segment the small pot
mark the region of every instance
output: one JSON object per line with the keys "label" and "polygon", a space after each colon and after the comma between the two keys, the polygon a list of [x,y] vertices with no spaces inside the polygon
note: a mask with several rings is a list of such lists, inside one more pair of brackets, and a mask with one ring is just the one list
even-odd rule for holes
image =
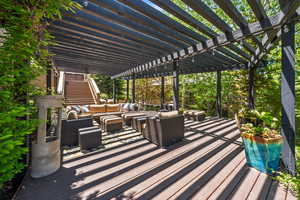
{"label": "small pot", "polygon": [[243,140],[245,151],[247,162],[248,165],[262,172],[266,173],[271,174],[278,170],[279,168],[281,155],[282,145],[283,139],[282,141],[282,136],[278,135],[276,137],[272,138],[266,138],[259,136],[254,136],[250,134],[244,133],[241,134]]}

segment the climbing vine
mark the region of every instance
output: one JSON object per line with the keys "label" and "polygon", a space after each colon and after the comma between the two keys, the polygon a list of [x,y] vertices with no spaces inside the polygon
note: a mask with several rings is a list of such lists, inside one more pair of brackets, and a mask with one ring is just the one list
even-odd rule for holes
{"label": "climbing vine", "polygon": [[49,20],[60,18],[63,10],[71,10],[80,6],[70,0],[25,0],[21,1],[15,0],[1,0],[0,3],[0,102],[0,188],[16,174],[22,170],[25,165],[20,159],[28,150],[25,144],[26,135],[30,134],[36,129],[38,122],[34,114],[36,111],[32,100],[35,95],[40,94],[40,90],[33,86],[32,81],[44,72],[47,65],[49,65],[49,59],[50,55],[46,47],[49,45],[52,38],[46,28],[49,24]]}

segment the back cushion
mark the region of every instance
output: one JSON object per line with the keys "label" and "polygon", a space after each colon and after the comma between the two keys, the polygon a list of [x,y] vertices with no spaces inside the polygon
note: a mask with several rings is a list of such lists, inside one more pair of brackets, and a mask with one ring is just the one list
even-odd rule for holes
{"label": "back cushion", "polygon": [[172,111],[168,112],[161,112],[159,115],[159,117],[164,118],[169,118],[173,117],[178,116],[179,112],[177,111]]}
{"label": "back cushion", "polygon": [[131,105],[130,103],[129,110],[132,111],[137,111],[137,105],[133,103]]}
{"label": "back cushion", "polygon": [[81,109],[81,113],[84,113],[89,112],[88,106],[81,106],[80,109]]}
{"label": "back cushion", "polygon": [[118,104],[109,104],[107,105],[106,106],[106,112],[119,112],[120,110],[120,105]]}
{"label": "back cushion", "polygon": [[80,106],[72,106],[72,108],[71,106],[72,110],[74,110],[78,113],[80,113]]}
{"label": "back cushion", "polygon": [[107,99],[107,104],[113,104],[113,99]]}
{"label": "back cushion", "polygon": [[72,110],[68,112],[67,116],[67,120],[79,119],[78,118],[78,116],[76,111],[74,110]]}
{"label": "back cushion", "polygon": [[105,104],[107,102],[105,101],[107,100],[103,99],[98,100],[100,101],[100,104]]}
{"label": "back cushion", "polygon": [[90,105],[89,107],[89,111],[93,113],[102,113],[106,112],[106,105],[105,104],[103,105]]}
{"label": "back cushion", "polygon": [[129,106],[130,104],[129,103],[125,103],[123,106],[122,111],[129,111]]}

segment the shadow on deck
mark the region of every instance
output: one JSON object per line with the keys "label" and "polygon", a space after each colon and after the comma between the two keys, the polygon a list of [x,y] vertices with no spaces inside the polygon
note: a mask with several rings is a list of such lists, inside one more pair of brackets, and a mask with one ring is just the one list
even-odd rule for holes
{"label": "shadow on deck", "polygon": [[296,199],[269,177],[253,169],[247,167],[240,137],[234,121],[215,118],[211,118],[201,122],[185,121],[185,140],[166,149],[160,149],[146,140],[138,133],[129,128],[119,133],[109,134],[102,137],[106,148],[82,155],[75,149],[65,152],[65,157],[62,168],[54,174],[40,179],[33,179],[28,176],[17,198],[19,200],[62,200],[97,199],[101,200],[108,199],[157,199],[161,200],[170,199],[236,199],[240,200],[247,199]]}

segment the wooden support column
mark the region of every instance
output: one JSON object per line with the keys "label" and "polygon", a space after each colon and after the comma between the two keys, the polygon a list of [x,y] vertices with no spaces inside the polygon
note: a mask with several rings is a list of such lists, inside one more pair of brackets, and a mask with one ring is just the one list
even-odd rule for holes
{"label": "wooden support column", "polygon": [[164,107],[165,100],[165,96],[164,91],[165,93],[164,89],[165,85],[165,79],[163,75],[161,78],[161,92],[160,90],[161,94],[160,98],[161,104],[161,109],[165,108]]}
{"label": "wooden support column", "polygon": [[254,94],[255,96],[254,81],[255,73],[256,69],[255,67],[251,67],[249,70],[248,77],[248,87],[249,85],[248,90],[248,108],[251,110],[255,109],[255,99]]}
{"label": "wooden support column", "polygon": [[132,103],[135,103],[135,76],[133,76],[132,83]]}
{"label": "wooden support column", "polygon": [[113,79],[113,102],[115,105],[116,101],[116,81],[117,80]]}
{"label": "wooden support column", "polygon": [[295,174],[295,166],[296,168],[295,159],[295,139],[296,135],[295,128],[295,25],[293,21],[282,28],[282,62],[281,85],[281,102],[282,106],[281,133],[283,137],[283,145],[282,156],[283,162],[287,169],[291,174]]}
{"label": "wooden support column", "polygon": [[48,62],[46,77],[46,86],[47,94],[50,95],[51,95],[52,85],[52,68],[50,64]]}
{"label": "wooden support column", "polygon": [[179,81],[178,65],[178,61],[176,61],[178,60],[174,61],[173,66],[173,71],[174,69],[173,74],[173,102],[174,110],[179,110]]}
{"label": "wooden support column", "polygon": [[130,101],[129,100],[129,80],[126,80],[126,102]]}
{"label": "wooden support column", "polygon": [[218,117],[222,117],[222,113],[221,98],[221,71],[217,71],[216,76],[217,74],[217,81],[216,88],[217,92],[216,99],[216,108]]}

